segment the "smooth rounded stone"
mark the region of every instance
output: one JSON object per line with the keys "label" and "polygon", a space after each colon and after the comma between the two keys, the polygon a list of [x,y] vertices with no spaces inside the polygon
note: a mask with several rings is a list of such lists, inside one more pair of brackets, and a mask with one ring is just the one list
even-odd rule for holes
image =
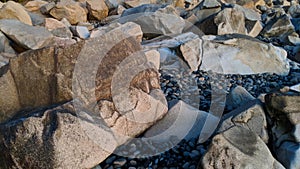
{"label": "smooth rounded stone", "polygon": [[107,164],[111,164],[115,161],[117,157],[113,155],[113,156],[110,157],[105,160],[105,161]]}
{"label": "smooth rounded stone", "polygon": [[191,163],[187,162],[183,164],[182,168],[187,169],[188,169],[190,164]]}
{"label": "smooth rounded stone", "polygon": [[127,169],[136,169],[136,167],[130,167]]}
{"label": "smooth rounded stone", "polygon": [[130,162],[130,165],[136,166],[138,164],[137,161],[133,160],[130,160],[129,164]]}
{"label": "smooth rounded stone", "polygon": [[190,154],[188,155],[193,159],[199,158],[201,154],[200,153],[200,152],[196,150],[192,150]]}
{"label": "smooth rounded stone", "polygon": [[127,161],[125,158],[122,158],[114,160],[113,164],[114,166],[115,167],[121,167],[125,165]]}
{"label": "smooth rounded stone", "polygon": [[22,5],[13,1],[9,1],[5,3],[0,10],[1,16],[0,14],[0,19],[16,19],[26,24],[31,25],[32,25],[32,22],[30,17],[28,13]]}

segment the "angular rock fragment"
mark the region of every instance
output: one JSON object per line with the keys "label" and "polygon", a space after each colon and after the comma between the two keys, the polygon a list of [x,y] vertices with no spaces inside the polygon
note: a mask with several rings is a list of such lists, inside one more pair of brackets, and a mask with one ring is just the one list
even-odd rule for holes
{"label": "angular rock fragment", "polygon": [[203,49],[202,48],[202,43],[203,43],[201,39],[200,38],[196,38],[187,42],[180,46],[181,54],[182,52],[183,57],[188,64],[192,71],[197,71],[200,64],[202,60]]}
{"label": "angular rock fragment", "polygon": [[86,1],[87,7],[87,8],[89,12],[90,15],[98,20],[101,20],[108,16],[109,9],[108,8],[104,0],[88,0]]}
{"label": "angular rock fragment", "polygon": [[17,44],[19,48],[28,49],[37,49],[50,45],[52,42],[53,36],[48,30],[43,27],[34,27],[23,23],[17,20],[5,19],[1,20],[0,21],[0,30],[15,43]]}
{"label": "angular rock fragment", "polygon": [[231,110],[241,106],[244,104],[249,102],[250,101],[255,99],[246,89],[240,86],[238,86],[231,90],[231,92],[229,94],[226,99],[226,104],[229,110]]}
{"label": "angular rock fragment", "polygon": [[59,20],[65,18],[72,24],[76,24],[79,22],[86,22],[87,20],[87,14],[85,10],[81,7],[79,2],[75,2],[66,0],[58,3],[55,7],[50,10],[50,15]]}

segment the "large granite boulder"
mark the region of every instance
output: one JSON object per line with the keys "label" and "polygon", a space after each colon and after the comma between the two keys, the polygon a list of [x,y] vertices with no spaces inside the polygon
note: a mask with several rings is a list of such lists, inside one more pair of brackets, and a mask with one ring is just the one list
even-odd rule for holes
{"label": "large granite boulder", "polygon": [[287,53],[284,49],[262,42],[250,37],[242,35],[226,35],[224,36],[205,36],[201,38],[204,39],[203,46],[203,54],[202,63],[199,69],[206,71],[212,70],[214,72],[228,74],[246,74],[269,73],[273,73],[281,75],[287,75],[289,72],[289,64],[287,60]]}
{"label": "large granite boulder", "polygon": [[[152,89],[160,89],[159,83],[158,72],[154,65],[149,63],[139,43],[139,38],[133,35],[126,34],[120,29],[116,28],[99,37],[67,46],[61,47],[49,47],[37,50],[33,50],[22,53],[18,57],[11,59],[8,68],[13,75],[14,85],[18,92],[19,102],[21,107],[18,108],[19,105],[12,106],[9,110],[25,109],[45,106],[68,101],[75,97],[85,101],[86,104],[90,104],[94,95],[96,101],[103,99],[112,101],[112,86],[120,91],[117,95],[120,93],[124,94],[125,92],[121,90],[125,82],[128,88],[133,87],[140,89],[149,94]],[[85,81],[75,81],[79,79],[84,79],[93,85],[87,86]],[[126,104],[122,100],[123,95],[115,97],[121,99],[118,103]],[[128,79],[118,81],[113,77],[127,78]],[[94,79],[85,79],[91,77],[91,72],[94,72]],[[85,87],[76,87],[77,82]],[[134,53],[137,55],[133,58],[129,57]],[[116,43],[117,38],[121,40]],[[15,110],[9,113],[14,114]],[[135,105],[135,103],[130,103],[130,105]],[[83,75],[79,73],[87,73]],[[132,76],[130,80],[129,75]],[[77,71],[78,74],[74,75]]]}
{"label": "large granite boulder", "polygon": [[273,157],[270,151],[267,146],[256,134],[249,130],[242,127],[235,126],[231,128],[223,133],[217,135],[213,138],[212,143],[207,152],[202,159],[200,163],[200,166],[205,169],[213,169],[236,168],[258,168],[281,169],[285,168],[277,161]]}

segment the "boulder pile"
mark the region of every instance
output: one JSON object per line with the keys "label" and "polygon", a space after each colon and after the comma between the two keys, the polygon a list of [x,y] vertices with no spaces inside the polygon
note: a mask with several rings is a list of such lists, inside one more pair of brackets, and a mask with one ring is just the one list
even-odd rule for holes
{"label": "boulder pile", "polygon": [[84,169],[88,168],[101,169],[126,168],[135,169],[149,168],[220,169],[228,168],[243,169],[249,168],[292,169],[300,169],[300,5],[298,0],[118,0],[32,0],[20,3],[14,1],[0,2],[0,169],[26,169],[39,168],[46,169],[73,168]]}

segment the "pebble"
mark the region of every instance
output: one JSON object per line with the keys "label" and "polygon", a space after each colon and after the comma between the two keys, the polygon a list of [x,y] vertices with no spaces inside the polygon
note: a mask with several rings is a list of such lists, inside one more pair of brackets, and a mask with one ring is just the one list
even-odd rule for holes
{"label": "pebble", "polygon": [[113,162],[117,157],[116,156],[112,156],[108,158],[107,158],[105,162],[107,163],[105,164],[112,164]]}
{"label": "pebble", "polygon": [[116,166],[114,167],[121,167],[125,165],[127,161],[125,158],[121,158],[116,160],[112,163]]}

